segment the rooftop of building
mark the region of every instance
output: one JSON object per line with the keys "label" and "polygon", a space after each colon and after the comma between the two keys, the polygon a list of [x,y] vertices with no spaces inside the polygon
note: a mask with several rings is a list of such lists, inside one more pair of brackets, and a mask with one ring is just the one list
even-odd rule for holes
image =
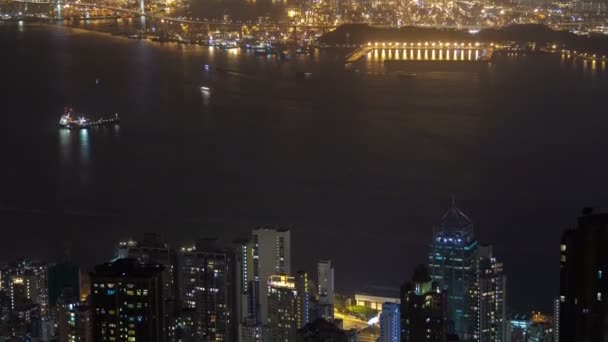
{"label": "rooftop of building", "polygon": [[448,231],[453,232],[464,231],[466,232],[473,231],[473,221],[457,207],[453,197],[450,206],[447,210],[442,216],[440,221],[438,225],[439,231]]}
{"label": "rooftop of building", "polygon": [[318,341],[318,338],[327,336],[346,337],[346,333],[334,324],[322,318],[316,320],[307,324],[302,328],[298,330],[298,336],[302,337],[307,341]]}
{"label": "rooftop of building", "polygon": [[159,274],[165,268],[160,264],[142,264],[135,259],[123,258],[95,266],[95,271],[94,275],[99,276],[114,276],[137,277],[144,277],[153,276]]}

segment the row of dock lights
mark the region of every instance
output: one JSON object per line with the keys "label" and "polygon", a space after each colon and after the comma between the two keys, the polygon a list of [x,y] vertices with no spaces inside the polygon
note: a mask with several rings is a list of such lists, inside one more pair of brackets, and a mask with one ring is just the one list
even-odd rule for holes
{"label": "row of dock lights", "polygon": [[441,42],[418,42],[416,43],[412,42],[408,44],[407,42],[402,43],[398,42],[373,42],[375,43],[368,42],[367,45],[369,47],[373,46],[376,47],[390,47],[394,46],[397,47],[401,46],[406,47],[410,46],[411,47],[423,47],[421,46],[428,47],[428,46],[435,47],[437,46],[442,47],[451,47],[449,46],[458,47],[478,47],[482,44],[478,42],[473,43],[469,42],[470,43],[460,43],[456,42],[452,44],[448,42],[445,43]]}
{"label": "row of dock lights", "polygon": [[608,60],[608,57],[605,55],[600,56],[596,54],[594,54],[578,52],[576,50],[572,51],[568,50],[562,50],[562,53],[567,55],[569,59],[571,55],[575,57],[579,57],[585,59],[606,60]]}

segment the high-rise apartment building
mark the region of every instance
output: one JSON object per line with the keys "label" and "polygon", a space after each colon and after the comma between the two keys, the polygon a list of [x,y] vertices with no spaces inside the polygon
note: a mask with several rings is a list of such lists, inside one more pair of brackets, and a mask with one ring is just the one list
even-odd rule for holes
{"label": "high-rise apartment building", "polygon": [[271,334],[273,342],[295,342],[297,323],[297,295],[295,278],[287,275],[271,275],[268,280],[268,324]]}
{"label": "high-rise apartment building", "polygon": [[[267,283],[271,275],[282,274],[291,274],[291,260],[290,231],[285,229],[257,228],[252,231],[253,269],[253,282],[249,296],[257,300],[259,308],[258,310],[253,309],[252,312],[259,313],[259,318],[254,320],[267,324],[268,319],[268,288]],[[256,301],[250,300],[250,304],[255,304]],[[255,291],[258,293],[251,293]]]}
{"label": "high-rise apartment building", "polygon": [[447,331],[447,290],[441,289],[436,281],[432,281],[428,268],[424,265],[420,265],[415,270],[411,282],[405,284],[401,287],[400,302],[402,341],[407,342],[442,342],[446,341]]}
{"label": "high-rise apartment building", "polygon": [[476,338],[478,294],[477,283],[477,241],[474,235],[473,223],[463,212],[456,207],[453,200],[452,205],[442,217],[439,225],[434,232],[428,255],[428,264],[432,280],[437,281],[442,290],[447,290],[448,298],[447,316],[451,326],[450,330],[464,340]]}
{"label": "high-rise apartment building", "polygon": [[554,314],[553,319],[553,342],[558,342],[560,341],[559,337],[560,333],[560,329],[559,325],[560,319],[560,303],[561,303],[559,298],[558,298],[554,300],[554,306],[553,310]]}
{"label": "high-rise apartment building", "polygon": [[135,240],[131,239],[127,241],[120,241],[117,250],[117,258],[124,258],[134,259],[143,264],[159,264],[163,266],[163,272],[162,274],[164,299],[173,299],[177,298],[177,274],[176,270],[177,266],[177,255],[175,251],[169,247],[167,243],[163,242],[158,234],[152,233],[145,233],[142,240]]}
{"label": "high-rise apartment building", "polygon": [[497,261],[493,254],[491,245],[480,245],[478,251],[478,257],[477,268],[479,301],[478,308],[478,330],[476,335],[479,336],[478,340],[482,342],[503,342],[506,336],[507,325],[506,308],[506,276],[504,275],[502,263]]}
{"label": "high-rise apartment building", "polygon": [[[59,342],[93,342],[92,331],[92,312],[89,306],[80,302],[78,297],[78,293],[66,290],[60,295],[56,301],[58,330],[58,338]],[[70,295],[66,295],[69,291]]]}
{"label": "high-rise apartment building", "polygon": [[93,324],[93,339],[97,342],[111,341],[120,342],[144,341],[149,342],[162,342],[166,340],[163,288],[163,266],[159,264],[143,264],[133,259],[118,259],[116,261],[96,266],[95,273],[91,275],[92,288],[91,295],[92,320]]}
{"label": "high-rise apartment building", "polygon": [[206,341],[232,341],[237,333],[238,322],[235,311],[234,264],[234,253],[230,250],[219,247],[215,239],[200,239],[194,246],[182,247],[179,253],[180,296],[183,300],[184,306],[195,310],[195,326],[198,330],[196,335]]}
{"label": "high-rise apartment building", "polygon": [[586,209],[578,220],[578,228],[564,232],[560,247],[560,269],[559,342],[577,342],[608,341],[608,247],[608,214],[593,214],[591,209]]}
{"label": "high-rise apartment building", "polygon": [[297,297],[296,309],[297,321],[297,329],[303,328],[306,324],[310,322],[310,293],[309,284],[308,273],[304,271],[298,271],[295,277]]}
{"label": "high-rise apartment building", "polygon": [[333,312],[334,308],[334,266],[330,260],[323,260],[318,262],[318,284],[319,306],[319,310],[321,317],[327,320],[333,320],[334,316]]}
{"label": "high-rise apartment building", "polygon": [[235,262],[235,280],[236,296],[235,301],[237,323],[243,323],[250,317],[260,317],[254,311],[255,308],[248,305],[249,301],[249,285],[253,280],[253,254],[252,243],[250,239],[240,239],[233,241],[233,246]]}
{"label": "high-rise apartment building", "polygon": [[400,321],[401,321],[399,304],[387,302],[383,304],[382,309],[379,320],[380,324],[380,336],[378,342],[401,342],[401,328]]}

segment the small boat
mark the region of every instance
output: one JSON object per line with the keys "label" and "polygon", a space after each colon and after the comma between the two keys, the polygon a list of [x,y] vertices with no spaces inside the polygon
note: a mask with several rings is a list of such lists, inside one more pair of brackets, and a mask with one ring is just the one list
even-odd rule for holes
{"label": "small boat", "polygon": [[200,89],[201,91],[205,91],[206,92],[210,91],[210,88],[206,86],[201,86]]}

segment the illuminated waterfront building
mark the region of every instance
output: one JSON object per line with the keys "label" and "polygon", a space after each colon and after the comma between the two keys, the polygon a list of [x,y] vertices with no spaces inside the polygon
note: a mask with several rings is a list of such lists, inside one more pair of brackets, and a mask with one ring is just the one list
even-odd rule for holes
{"label": "illuminated waterfront building", "polygon": [[380,336],[377,342],[397,342],[401,341],[400,311],[399,304],[393,303],[384,303],[382,307],[382,312],[381,312],[379,321],[380,325]]}
{"label": "illuminated waterfront building", "polygon": [[321,317],[327,320],[333,320],[334,316],[333,314],[334,306],[334,270],[333,263],[329,260],[324,260],[318,262],[318,284],[319,306],[319,312]]}
{"label": "illuminated waterfront building", "polygon": [[503,268],[502,263],[498,262],[493,255],[491,245],[481,245],[478,250],[478,269],[477,273],[478,277],[479,295],[478,331],[479,341],[484,342],[503,342],[506,335],[507,322],[506,317],[506,277],[503,272]]}
{"label": "illuminated waterfront building", "polygon": [[593,214],[591,209],[586,209],[578,220],[578,227],[564,232],[560,247],[560,271],[559,342],[598,341],[608,341],[608,283],[606,279],[608,272],[608,214]]}
{"label": "illuminated waterfront building", "polygon": [[453,327],[452,332],[456,334],[462,339],[479,339],[476,335],[478,295],[477,284],[477,241],[474,234],[472,221],[461,211],[456,207],[453,200],[452,205],[442,217],[439,225],[434,233],[428,256],[429,268],[432,280],[437,281],[442,290],[447,290],[448,295],[447,304],[447,317]]}
{"label": "illuminated waterfront building", "polygon": [[185,308],[195,309],[197,334],[202,340],[221,341],[231,341],[237,333],[236,329],[237,325],[234,303],[235,299],[234,278],[234,257],[232,251],[218,247],[216,239],[201,239],[193,246],[180,248],[179,255],[180,293]]}
{"label": "illuminated waterfront building", "polygon": [[93,330],[93,339],[98,342],[108,341],[125,342],[141,341],[152,342],[158,342],[165,341],[165,322],[162,272],[163,274],[163,266],[159,264],[143,264],[133,259],[119,259],[115,261],[96,266],[95,273],[91,275],[92,288],[91,299]]}
{"label": "illuminated waterfront building", "polygon": [[440,342],[445,341],[447,333],[447,291],[440,288],[437,282],[431,279],[428,268],[424,265],[417,267],[412,278],[412,282],[404,284],[401,288],[401,320],[402,340],[405,342],[420,342],[424,341],[435,342]]}
{"label": "illuminated waterfront building", "polygon": [[177,276],[176,272],[177,264],[177,256],[175,251],[170,248],[167,244],[163,242],[158,234],[152,233],[145,233],[142,240],[138,241],[132,239],[119,242],[117,250],[117,258],[124,258],[135,259],[144,264],[159,264],[163,266],[163,290],[165,299],[173,299],[177,297]]}
{"label": "illuminated waterfront building", "polygon": [[267,282],[273,274],[291,274],[291,262],[290,231],[286,229],[256,228],[252,233],[253,263],[253,280],[249,285],[253,287],[249,293],[249,297],[256,300],[250,300],[250,304],[258,306],[259,310],[250,310],[257,315],[259,312],[259,318],[254,319],[264,324],[267,323],[268,315],[268,289]]}
{"label": "illuminated waterfront building", "polygon": [[295,278],[287,275],[271,275],[268,280],[268,326],[270,330],[273,342],[295,342],[297,322],[297,295]]}

